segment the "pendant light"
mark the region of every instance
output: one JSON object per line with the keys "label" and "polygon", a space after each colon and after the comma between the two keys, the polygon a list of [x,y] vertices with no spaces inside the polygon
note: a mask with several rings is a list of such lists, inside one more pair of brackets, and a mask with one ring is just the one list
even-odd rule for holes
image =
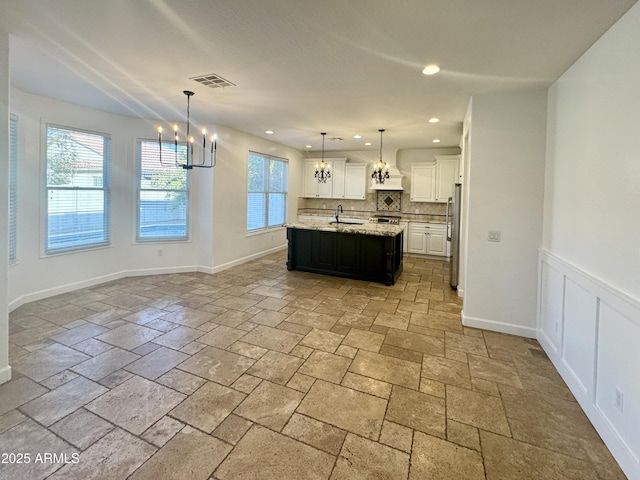
{"label": "pendant light", "polygon": [[327,179],[331,178],[330,165],[324,161],[324,144],[326,132],[322,132],[322,153],[321,162],[317,163],[316,166],[314,178],[316,179],[318,183],[326,183]]}
{"label": "pendant light", "polygon": [[169,163],[163,162],[162,156],[163,144],[162,134],[163,130],[161,126],[157,128],[158,136],[159,156],[160,164],[166,166],[172,166],[179,167],[190,170],[195,167],[202,168],[211,168],[215,167],[216,161],[217,135],[211,136],[210,143],[209,162],[206,161],[208,147],[207,149],[206,129],[202,128],[202,157],[201,162],[197,164],[193,162],[194,152],[194,137],[190,135],[190,99],[194,92],[185,90],[183,93],[187,98],[186,133],[187,146],[186,159],[183,163],[178,158],[178,144],[179,138],[177,125],[173,125],[173,133],[174,141],[173,143],[174,161]]}
{"label": "pendant light", "polygon": [[377,184],[384,184],[386,179],[390,178],[389,173],[389,167],[387,163],[382,160],[382,135],[385,130],[383,129],[379,129],[380,135],[380,157],[378,161],[374,163],[374,168],[373,172],[371,176]]}

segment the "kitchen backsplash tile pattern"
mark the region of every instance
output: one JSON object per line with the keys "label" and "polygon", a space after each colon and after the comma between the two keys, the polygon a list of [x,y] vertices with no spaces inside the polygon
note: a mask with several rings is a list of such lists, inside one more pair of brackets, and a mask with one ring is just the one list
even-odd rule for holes
{"label": "kitchen backsplash tile pattern", "polygon": [[377,211],[388,212],[401,212],[402,191],[377,191],[377,201],[376,205]]}
{"label": "kitchen backsplash tile pattern", "polygon": [[[338,205],[342,205],[345,217],[368,218],[377,214],[392,213],[388,210],[378,210],[378,193],[386,192],[368,192],[364,200],[321,199],[298,197],[298,214],[313,215],[322,215],[329,216],[333,215]],[[412,221],[420,221],[445,222],[446,204],[436,203],[410,202],[410,194],[402,193],[400,202],[401,210],[394,215],[400,214],[403,220]]]}

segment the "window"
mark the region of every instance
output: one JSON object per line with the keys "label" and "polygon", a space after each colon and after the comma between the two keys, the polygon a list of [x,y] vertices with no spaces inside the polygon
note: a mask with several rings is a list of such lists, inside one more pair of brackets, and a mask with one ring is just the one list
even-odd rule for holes
{"label": "window", "polygon": [[159,146],[157,141],[145,140],[139,140],[137,156],[138,172],[137,241],[146,241],[188,240],[188,215],[189,209],[188,170],[174,165],[176,153],[180,163],[186,163],[187,146],[179,143],[177,153],[173,143],[162,143],[163,161],[171,165],[162,165],[159,160]]}
{"label": "window", "polygon": [[286,212],[288,181],[288,160],[253,152],[249,152],[248,169],[247,229],[249,232],[267,228],[281,226],[286,222]]}
{"label": "window", "polygon": [[[54,253],[104,245],[110,243],[110,187],[111,137],[106,135],[48,125],[47,130],[46,157],[46,253]],[[96,186],[95,178],[102,178],[101,185]]]}
{"label": "window", "polygon": [[9,145],[9,233],[9,264],[15,263],[17,256],[17,142],[17,136],[18,118],[14,115],[10,115]]}

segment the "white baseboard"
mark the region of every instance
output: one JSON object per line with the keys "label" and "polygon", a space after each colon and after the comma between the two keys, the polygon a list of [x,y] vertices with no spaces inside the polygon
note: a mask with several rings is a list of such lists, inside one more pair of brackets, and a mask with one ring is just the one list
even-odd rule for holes
{"label": "white baseboard", "polygon": [[285,244],[258,253],[243,257],[239,259],[216,266],[212,268],[208,267],[199,267],[198,271],[211,274],[220,272],[228,269],[248,262],[268,255],[285,249],[289,246]]}
{"label": "white baseboard", "polygon": [[247,262],[251,261],[287,248],[287,244],[254,254],[214,267],[208,267],[196,265],[190,266],[165,267],[157,268],[126,270],[106,275],[95,277],[81,281],[75,282],[25,294],[9,302],[8,307],[9,313],[24,304],[81,289],[94,286],[103,283],[127,277],[178,273],[199,272],[211,274],[216,273]]}
{"label": "white baseboard", "polygon": [[3,367],[5,368],[0,369],[0,384],[2,384],[8,382],[11,378],[12,371],[10,366]]}
{"label": "white baseboard", "polygon": [[531,338],[536,338],[536,328],[525,327],[518,325],[512,324],[474,317],[466,316],[463,309],[462,314],[462,324],[465,326],[482,329]]}
{"label": "white baseboard", "polygon": [[458,286],[457,290],[457,296],[461,298],[464,298],[464,290]]}
{"label": "white baseboard", "polygon": [[43,299],[96,285],[110,281],[116,280],[124,277],[126,272],[118,272],[102,276],[95,277],[81,281],[75,282],[25,294],[9,302],[8,307],[9,313],[24,304]]}

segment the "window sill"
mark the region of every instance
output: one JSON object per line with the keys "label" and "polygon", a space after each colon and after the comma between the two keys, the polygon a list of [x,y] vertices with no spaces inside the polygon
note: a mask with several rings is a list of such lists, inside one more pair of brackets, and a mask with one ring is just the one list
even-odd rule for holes
{"label": "window sill", "polygon": [[265,228],[258,230],[248,232],[245,234],[245,238],[248,237],[256,236],[268,233],[272,233],[278,231],[284,230],[285,229],[284,225],[281,225],[273,227]]}

